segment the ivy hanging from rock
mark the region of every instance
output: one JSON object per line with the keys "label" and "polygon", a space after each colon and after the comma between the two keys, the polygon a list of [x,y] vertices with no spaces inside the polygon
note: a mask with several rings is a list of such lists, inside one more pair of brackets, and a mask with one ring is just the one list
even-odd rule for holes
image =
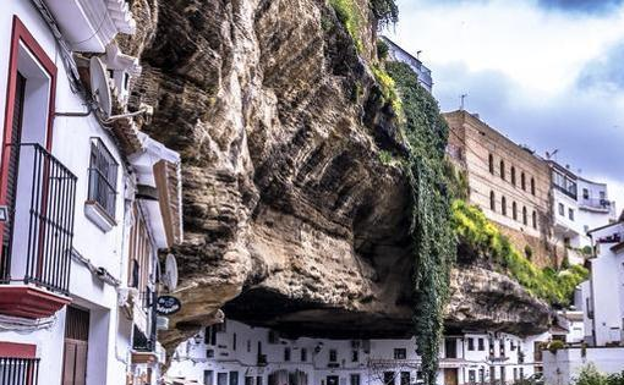
{"label": "ivy hanging from rock", "polygon": [[449,298],[449,288],[450,272],[455,260],[456,252],[456,242],[451,223],[451,208],[452,198],[446,177],[445,150],[448,138],[448,126],[440,114],[437,102],[425,89],[418,85],[417,75],[404,63],[393,62],[385,64],[387,72],[394,81],[402,102],[402,115],[401,124],[410,149],[408,159],[403,162],[411,193],[411,222],[410,231],[415,262],[413,274],[414,326],[418,351],[422,358],[422,367],[425,383],[434,385],[438,364],[439,345],[444,331],[444,310]]}
{"label": "ivy hanging from rock", "polygon": [[379,22],[381,27],[383,27],[389,24],[394,24],[398,22],[399,10],[395,0],[370,0],[370,6],[372,11],[376,18]]}

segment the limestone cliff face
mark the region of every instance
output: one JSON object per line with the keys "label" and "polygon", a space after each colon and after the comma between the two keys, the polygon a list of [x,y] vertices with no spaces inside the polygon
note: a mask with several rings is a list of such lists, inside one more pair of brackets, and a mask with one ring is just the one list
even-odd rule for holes
{"label": "limestone cliff face", "polygon": [[446,310],[446,323],[448,327],[468,328],[477,330],[482,329],[508,332],[523,336],[541,333],[548,329],[552,315],[552,310],[547,304],[531,296],[516,282],[506,276],[478,266],[460,264],[451,273],[451,299]]}
{"label": "limestone cliff face", "polygon": [[[377,153],[382,149],[405,151],[396,139],[388,111],[377,101],[374,80],[368,66],[375,60],[375,23],[371,17],[367,0],[357,0],[363,49],[360,55],[330,6],[323,0],[133,0],[132,9],[139,21],[139,33],[122,41],[125,52],[142,57],[143,75],[133,86],[133,102],[136,108],[142,101],[155,107],[153,119],[144,129],[171,148],[178,150],[183,157],[185,243],[175,251],[181,271],[181,284],[176,293],[183,303],[183,310],[172,319],[173,330],[164,335],[170,345],[219,317],[218,310],[224,307],[229,316],[295,333],[349,335],[372,332],[385,336],[410,333],[410,273],[412,259],[406,234],[408,196],[400,168],[382,164]],[[461,271],[455,277],[461,298],[470,297],[470,286],[487,291],[478,281],[490,278]],[[478,299],[473,300],[475,315],[464,315],[470,321],[487,316]],[[488,287],[490,291],[507,289],[504,283]],[[461,311],[450,317],[461,323]]]}

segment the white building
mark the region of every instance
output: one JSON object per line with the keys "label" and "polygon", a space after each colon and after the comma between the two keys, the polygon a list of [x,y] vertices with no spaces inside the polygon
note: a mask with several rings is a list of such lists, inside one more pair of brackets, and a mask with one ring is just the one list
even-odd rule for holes
{"label": "white building", "polygon": [[113,113],[124,114],[130,80],[140,69],[136,60],[120,53],[113,40],[118,33],[133,33],[135,23],[124,0],[4,0],[0,17],[0,124],[3,140],[0,150],[0,339],[0,377],[4,384],[155,384],[158,376],[158,355],[155,334],[154,294],[157,290],[157,251],[181,241],[179,156],[139,132],[130,117],[107,122],[87,107],[95,106],[85,90],[79,74],[89,74],[89,61],[78,53],[98,54],[116,87]]}
{"label": "white building", "polygon": [[591,247],[591,241],[587,231],[591,229],[606,225],[616,220],[616,211],[615,202],[609,199],[606,184],[589,181],[572,172],[568,167],[564,167],[553,161],[548,161],[552,171],[554,231],[556,237],[562,244],[568,248],[568,254],[572,263],[583,263],[582,249]]}
{"label": "white building", "polygon": [[596,257],[589,260],[590,264],[590,280],[579,285],[575,294],[576,307],[583,311],[584,343],[581,347],[567,347],[554,353],[545,353],[544,364],[545,380],[550,384],[568,384],[571,378],[577,376],[582,367],[591,363],[604,373],[615,373],[624,370],[624,330],[624,222],[621,221],[589,231],[595,246]]}
{"label": "white building", "polygon": [[386,43],[389,49],[388,54],[390,60],[402,62],[408,64],[417,75],[419,84],[425,88],[430,94],[432,91],[433,83],[431,70],[423,64],[421,60],[408,52],[388,38],[384,36],[381,36],[381,40]]}
{"label": "white building", "polygon": [[[379,385],[383,384],[406,385],[422,383],[421,360],[416,353],[415,339],[375,340],[337,340],[313,338],[288,338],[266,328],[252,327],[236,321],[229,321],[210,327],[177,347],[167,374],[171,379],[182,378],[206,385]],[[446,385],[496,383],[510,383],[532,375],[542,357],[534,351],[539,342],[548,338],[548,333],[524,339],[506,333],[488,333],[475,331],[446,336],[440,347],[441,360],[437,383]]]}
{"label": "white building", "polygon": [[555,354],[548,351],[544,351],[544,379],[546,384],[551,385],[570,385],[579,375],[581,370],[591,364],[599,371],[603,373],[619,373],[623,370],[624,356],[624,348],[620,347],[603,348],[581,347],[575,347],[558,350]]}
{"label": "white building", "polygon": [[624,222],[618,222],[591,231],[590,234],[594,242],[597,257],[591,260],[590,293],[587,301],[588,305],[586,309],[588,318],[592,320],[592,340],[589,341],[591,346],[603,346],[624,343]]}

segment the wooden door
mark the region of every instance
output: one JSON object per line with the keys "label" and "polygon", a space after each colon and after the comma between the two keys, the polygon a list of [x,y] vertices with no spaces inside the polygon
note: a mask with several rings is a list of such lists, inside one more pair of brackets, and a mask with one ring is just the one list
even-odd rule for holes
{"label": "wooden door", "polygon": [[63,368],[63,385],[86,385],[88,345],[89,319],[89,312],[70,306],[67,308]]}
{"label": "wooden door", "polygon": [[446,368],[448,369],[444,369],[444,384],[447,385],[458,385],[458,373],[457,369],[452,369]]}

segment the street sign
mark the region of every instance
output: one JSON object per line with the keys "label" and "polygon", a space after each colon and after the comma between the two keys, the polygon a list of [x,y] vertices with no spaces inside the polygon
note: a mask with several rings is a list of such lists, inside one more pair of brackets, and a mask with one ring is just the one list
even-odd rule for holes
{"label": "street sign", "polygon": [[171,315],[177,313],[181,308],[181,303],[176,297],[170,296],[164,295],[166,296],[159,296],[157,302],[157,313],[161,315]]}

